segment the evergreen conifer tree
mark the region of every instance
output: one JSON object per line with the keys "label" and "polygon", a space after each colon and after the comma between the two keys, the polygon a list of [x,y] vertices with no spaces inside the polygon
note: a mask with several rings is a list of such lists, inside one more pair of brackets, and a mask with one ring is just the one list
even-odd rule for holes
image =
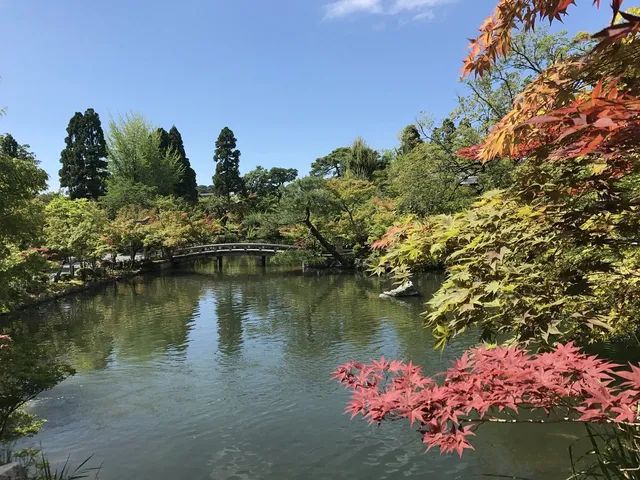
{"label": "evergreen conifer tree", "polygon": [[60,185],[68,189],[69,195],[71,199],[84,198],[95,199],[105,194],[105,183],[108,176],[106,159],[107,153],[106,143],[99,116],[93,109],[89,107],[84,114],[76,112],[69,122],[67,129],[66,145],[61,154]]}
{"label": "evergreen conifer tree", "polygon": [[11,134],[8,133],[1,137],[0,138],[0,153],[1,153],[11,158],[19,158],[19,145]]}
{"label": "evergreen conifer tree", "polygon": [[236,147],[237,141],[232,130],[225,126],[221,131],[215,145],[214,161],[216,162],[216,170],[213,179],[214,187],[214,191],[221,196],[229,197],[235,193],[244,193],[244,183],[239,172],[239,162],[241,153]]}
{"label": "evergreen conifer tree", "polygon": [[400,150],[400,154],[407,154],[411,152],[414,148],[423,142],[423,141],[417,128],[415,125],[411,124],[404,128],[402,132],[400,137],[401,143]]}
{"label": "evergreen conifer tree", "polygon": [[186,154],[182,137],[176,126],[172,126],[168,134],[169,145],[178,155],[178,163],[181,168],[181,173],[175,188],[175,195],[191,203],[195,203],[198,198],[196,175]]}

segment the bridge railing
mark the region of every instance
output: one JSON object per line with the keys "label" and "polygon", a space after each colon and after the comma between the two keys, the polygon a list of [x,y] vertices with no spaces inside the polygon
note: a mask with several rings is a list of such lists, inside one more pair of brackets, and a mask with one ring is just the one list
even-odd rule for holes
{"label": "bridge railing", "polygon": [[218,253],[243,252],[258,253],[262,252],[269,253],[275,253],[281,251],[295,250],[299,248],[292,245],[273,244],[265,243],[227,243],[221,244],[201,245],[179,249],[174,252],[174,256],[182,256],[193,255],[201,253]]}

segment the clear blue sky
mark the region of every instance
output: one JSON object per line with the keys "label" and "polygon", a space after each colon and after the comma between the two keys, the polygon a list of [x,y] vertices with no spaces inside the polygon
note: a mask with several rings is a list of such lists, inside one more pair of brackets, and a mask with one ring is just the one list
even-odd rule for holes
{"label": "clear blue sky", "polygon": [[[213,171],[213,144],[222,126],[233,128],[242,154],[241,169],[244,173],[257,165],[295,167],[305,174],[312,160],[362,135],[374,148],[390,148],[396,144],[398,131],[424,111],[442,119],[456,104],[456,94],[464,92],[457,79],[468,41],[497,0],[134,0],[0,0],[0,107],[6,107],[6,115],[0,118],[0,133],[11,132],[19,142],[29,144],[50,176],[50,189],[58,189],[59,154],[64,145],[65,129],[72,114],[92,106],[101,116],[106,133],[109,120],[131,112],[142,113],[152,124],[169,129],[174,123],[181,132],[199,183],[209,185]],[[586,0],[565,25],[571,31],[596,29],[606,24],[607,9],[598,13]]]}

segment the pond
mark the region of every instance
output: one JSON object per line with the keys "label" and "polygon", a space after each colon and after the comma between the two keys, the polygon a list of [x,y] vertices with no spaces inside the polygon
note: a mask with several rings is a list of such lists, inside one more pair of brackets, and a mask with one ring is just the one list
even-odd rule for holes
{"label": "pond", "polygon": [[217,271],[213,264],[198,264],[189,272],[146,278],[73,297],[14,315],[9,320],[27,336],[57,343],[66,353],[78,373],[39,397],[30,408],[48,421],[40,434],[25,443],[42,447],[54,462],[64,461],[69,454],[75,464],[92,455],[94,464],[102,463],[101,480],[346,478],[353,479],[469,479],[504,475],[510,478],[547,479],[565,478],[569,473],[568,447],[582,432],[580,428],[534,425],[484,425],[475,439],[476,451],[466,454],[462,460],[433,451],[427,454],[416,432],[402,423],[372,426],[342,414],[349,394],[329,378],[334,367],[347,360],[379,357],[412,359],[431,373],[444,369],[474,340],[461,338],[441,353],[433,350],[433,340],[420,321],[425,299],[436,290],[443,278],[435,274],[418,280],[425,298],[407,301],[381,300],[377,295],[385,286],[379,280],[357,275],[319,275],[272,268],[263,269],[241,262]]}

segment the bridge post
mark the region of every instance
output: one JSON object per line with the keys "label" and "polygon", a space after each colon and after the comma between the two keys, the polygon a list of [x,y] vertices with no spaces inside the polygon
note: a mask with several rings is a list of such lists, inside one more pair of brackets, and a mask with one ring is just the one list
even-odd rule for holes
{"label": "bridge post", "polygon": [[217,261],[217,266],[219,271],[220,270],[221,271],[223,267],[223,258],[221,255],[216,257]]}
{"label": "bridge post", "polygon": [[260,263],[262,267],[266,267],[267,265],[267,257],[266,255],[262,255],[260,259]]}

